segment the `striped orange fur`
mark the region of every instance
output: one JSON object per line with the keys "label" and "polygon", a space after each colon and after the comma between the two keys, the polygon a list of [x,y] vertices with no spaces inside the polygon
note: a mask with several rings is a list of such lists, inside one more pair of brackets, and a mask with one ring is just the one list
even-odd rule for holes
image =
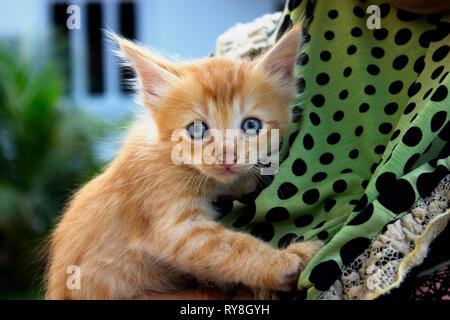
{"label": "striped orange fur", "polygon": [[[251,165],[236,165],[233,174],[224,175],[220,164],[177,165],[171,161],[171,152],[175,142],[170,140],[173,130],[184,128],[193,121],[200,120],[219,130],[236,127],[236,118],[250,116],[260,119],[266,128],[276,128],[285,134],[290,118],[288,104],[295,94],[293,74],[300,34],[298,29],[293,29],[257,61],[236,61],[214,58],[180,64],[159,60],[132,42],[117,38],[124,56],[137,73],[141,104],[148,110],[131,126],[127,139],[117,156],[102,173],[88,183],[74,195],[52,235],[46,286],[46,299],[129,299],[138,298],[150,293],[182,290],[187,286],[186,273],[202,281],[208,280],[218,284],[239,283],[255,289],[290,290],[295,287],[298,274],[320,247],[318,242],[294,243],[284,250],[278,250],[250,235],[230,230],[217,222],[207,203],[218,194],[243,195],[255,186],[255,176]],[[80,289],[70,289],[66,284],[69,275],[67,271],[72,264],[80,268]]]}

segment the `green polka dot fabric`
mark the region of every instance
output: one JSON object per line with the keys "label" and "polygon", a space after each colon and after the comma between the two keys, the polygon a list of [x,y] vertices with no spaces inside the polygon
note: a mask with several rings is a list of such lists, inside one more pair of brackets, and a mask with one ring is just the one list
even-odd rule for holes
{"label": "green polka dot fabric", "polygon": [[[302,20],[307,22],[303,34],[304,45],[296,67],[298,95],[292,104],[293,122],[284,147],[286,155],[275,177],[265,176],[258,190],[229,205],[222,220],[226,225],[261,238],[276,247],[283,248],[293,241],[321,240],[327,243],[301,274],[298,285],[299,295],[311,299],[317,299],[340,277],[342,268],[350,263],[368,247],[371,240],[382,232],[386,225],[401,217],[418,201],[426,197],[449,172],[449,127],[450,99],[448,95],[450,61],[449,48],[450,40],[448,15],[418,15],[407,12],[381,1],[336,0],[298,1],[287,1],[284,14],[278,29],[278,37],[292,25]],[[369,5],[379,5],[381,28],[370,30],[365,23],[371,14],[365,12]]]}

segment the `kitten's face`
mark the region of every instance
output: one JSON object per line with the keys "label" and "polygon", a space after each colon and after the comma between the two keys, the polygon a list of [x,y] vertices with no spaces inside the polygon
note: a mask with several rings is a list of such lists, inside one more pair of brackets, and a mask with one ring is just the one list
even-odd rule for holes
{"label": "kitten's face", "polygon": [[[229,183],[244,175],[257,174],[256,164],[260,155],[265,155],[278,150],[278,146],[270,143],[277,133],[280,138],[286,133],[290,119],[289,101],[295,96],[294,69],[299,44],[300,30],[294,29],[289,32],[270,50],[255,62],[214,58],[180,65],[175,65],[154,56],[134,44],[122,39],[118,40],[126,57],[137,72],[142,98],[140,102],[149,109],[158,130],[159,143],[173,149],[185,142],[182,157],[188,156],[188,166],[220,182]],[[268,152],[257,152],[260,147],[267,148]],[[176,154],[180,155],[180,151],[174,151],[172,155]]]}
{"label": "kitten's face", "polygon": [[[271,129],[278,129],[279,138],[286,132],[290,118],[289,99],[279,92],[271,79],[251,63],[218,59],[210,59],[186,68],[183,74],[170,84],[153,116],[158,128],[160,139],[169,143],[174,132],[189,145],[190,166],[221,182],[230,182],[243,175],[256,174],[259,170],[254,166],[258,161],[258,144],[261,149],[266,141],[269,148],[274,148],[278,151],[277,145],[270,145],[272,135],[278,134]],[[172,148],[180,141],[176,139],[171,144]],[[193,158],[202,160],[194,163]]]}

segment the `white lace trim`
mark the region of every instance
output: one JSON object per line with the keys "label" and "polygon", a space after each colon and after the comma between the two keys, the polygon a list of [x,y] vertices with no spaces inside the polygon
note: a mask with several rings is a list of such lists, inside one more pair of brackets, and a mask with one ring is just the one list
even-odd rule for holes
{"label": "white lace trim", "polygon": [[445,228],[450,218],[450,212],[448,205],[450,198],[450,175],[447,175],[429,197],[415,205],[411,211],[400,219],[389,225],[384,233],[372,240],[370,247],[343,270],[343,274],[321,298],[325,300],[338,300],[373,299],[399,286],[411,268],[422,263],[427,254],[429,245]]}

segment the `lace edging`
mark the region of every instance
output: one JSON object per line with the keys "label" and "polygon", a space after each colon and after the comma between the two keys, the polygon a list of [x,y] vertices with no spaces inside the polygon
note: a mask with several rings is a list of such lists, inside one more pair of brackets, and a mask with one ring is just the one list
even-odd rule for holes
{"label": "lace edging", "polygon": [[405,277],[412,268],[422,263],[427,254],[428,248],[431,243],[445,228],[450,218],[450,211],[447,206],[450,199],[450,174],[443,179],[430,196],[416,204],[406,215],[388,226],[386,231],[373,240],[369,248],[348,266],[344,268],[343,274],[322,297],[323,300],[351,300],[358,299],[371,300],[387,293],[394,288],[399,287]]}

